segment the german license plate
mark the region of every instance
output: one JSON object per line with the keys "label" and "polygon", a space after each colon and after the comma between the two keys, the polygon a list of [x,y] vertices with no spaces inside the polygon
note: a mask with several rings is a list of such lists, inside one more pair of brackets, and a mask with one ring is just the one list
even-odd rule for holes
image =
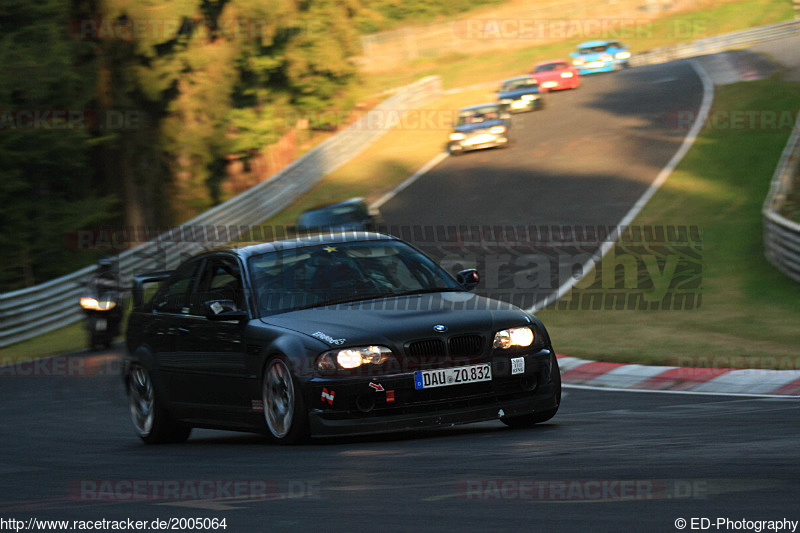
{"label": "german license plate", "polygon": [[487,363],[474,365],[435,370],[423,371],[415,372],[415,389],[422,389],[463,384],[487,381],[491,381],[491,366]]}

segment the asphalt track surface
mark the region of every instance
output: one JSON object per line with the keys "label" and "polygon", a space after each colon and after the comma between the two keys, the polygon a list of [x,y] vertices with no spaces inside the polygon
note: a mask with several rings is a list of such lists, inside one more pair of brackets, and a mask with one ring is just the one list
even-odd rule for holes
{"label": "asphalt track surface", "polygon": [[[276,447],[258,435],[199,430],[183,445],[146,446],[133,434],[115,365],[104,361],[92,377],[1,377],[0,412],[3,422],[0,473],[0,518],[78,520],[146,520],[195,517],[226,518],[227,531],[461,531],[674,531],[677,518],[800,519],[800,468],[796,455],[800,445],[800,401],[649,393],[625,393],[566,389],[561,410],[552,421],[528,430],[511,430],[498,421],[431,431],[356,438],[316,439],[306,446]],[[262,481],[268,490],[244,489],[257,498],[237,497],[232,488],[203,492],[201,481],[240,483],[249,480]],[[133,483],[179,484],[180,496],[163,499],[157,488],[134,495]]]}
{"label": "asphalt track surface", "polygon": [[703,94],[701,81],[687,60],[585,77],[580,89],[545,94],[545,108],[541,111],[513,115],[511,132],[514,144],[510,148],[478,150],[448,158],[380,208],[389,225],[414,225],[431,226],[452,224],[485,226],[502,225],[615,225],[620,221],[678,149],[690,127],[677,127],[677,111],[698,111]]}
{"label": "asphalt track surface", "polygon": [[[486,235],[486,230],[514,226],[536,229],[560,227],[591,235],[593,229],[616,227],[676,153],[688,133],[693,121],[683,119],[698,114],[703,97],[703,84],[688,60],[584,77],[580,89],[546,93],[544,110],[512,115],[511,147],[479,150],[449,157],[379,208],[391,230],[415,244],[452,271],[476,266],[485,277],[477,292],[530,308],[560,287],[599,247],[598,243],[575,246],[550,244],[547,233],[528,233],[528,242],[475,251],[474,247],[455,249],[437,237],[434,229],[450,226],[474,227]],[[546,271],[533,268],[525,256],[548,257],[552,266]],[[522,283],[519,278],[526,269],[535,271]],[[488,242],[501,242],[491,236],[490,232]]]}
{"label": "asphalt track surface", "polygon": [[[278,447],[259,436],[197,429],[186,444],[146,447],[133,433],[113,352],[73,359],[74,365],[57,358],[30,375],[0,367],[0,519],[141,520],[200,517],[226,519],[227,531],[485,531],[676,531],[675,520],[696,518],[746,520],[800,520],[800,467],[796,458],[800,444],[800,400],[767,399],[566,389],[560,412],[552,421],[529,430],[510,430],[498,421],[424,432],[346,439],[318,439],[304,446]],[[477,152],[446,160],[382,208],[389,224],[616,224],[678,148],[686,132],[669,126],[671,111],[698,108],[703,88],[687,61],[588,78],[579,90],[550,95],[545,111],[515,117],[516,144],[508,149]]]}

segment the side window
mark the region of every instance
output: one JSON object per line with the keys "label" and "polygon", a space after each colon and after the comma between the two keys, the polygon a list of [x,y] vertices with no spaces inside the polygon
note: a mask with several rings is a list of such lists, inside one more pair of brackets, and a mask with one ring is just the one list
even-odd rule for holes
{"label": "side window", "polygon": [[211,256],[206,262],[196,294],[191,298],[191,314],[204,315],[204,302],[212,300],[229,300],[234,302],[237,309],[244,309],[244,297],[240,269],[237,261],[231,257],[219,256]]}
{"label": "side window", "polygon": [[194,282],[196,272],[200,261],[194,260],[180,266],[172,276],[167,281],[154,298],[155,305],[155,309],[161,312],[185,314],[189,303],[189,294]]}

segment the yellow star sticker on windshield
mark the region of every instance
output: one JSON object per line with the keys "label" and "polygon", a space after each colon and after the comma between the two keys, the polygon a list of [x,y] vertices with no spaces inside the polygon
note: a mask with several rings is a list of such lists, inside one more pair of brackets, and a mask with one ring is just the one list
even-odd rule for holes
{"label": "yellow star sticker on windshield", "polygon": [[338,249],[332,246],[328,246],[324,248],[324,250],[330,253],[335,251]]}

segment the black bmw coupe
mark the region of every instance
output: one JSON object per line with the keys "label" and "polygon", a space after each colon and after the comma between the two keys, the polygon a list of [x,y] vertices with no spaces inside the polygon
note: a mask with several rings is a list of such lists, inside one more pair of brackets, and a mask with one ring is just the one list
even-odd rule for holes
{"label": "black bmw coupe", "polygon": [[[134,281],[134,309],[129,320],[123,373],[133,424],[146,443],[175,442],[187,439],[193,427],[262,432],[281,443],[294,443],[310,436],[357,434],[435,427],[498,419],[513,427],[526,427],[552,418],[558,409],[561,396],[560,370],[548,335],[540,320],[512,305],[473,294],[479,273],[466,269],[453,277],[415,247],[395,238],[377,233],[338,233],[205,252],[182,263],[175,271],[139,275]],[[145,285],[158,281],[158,290],[145,301]]]}

